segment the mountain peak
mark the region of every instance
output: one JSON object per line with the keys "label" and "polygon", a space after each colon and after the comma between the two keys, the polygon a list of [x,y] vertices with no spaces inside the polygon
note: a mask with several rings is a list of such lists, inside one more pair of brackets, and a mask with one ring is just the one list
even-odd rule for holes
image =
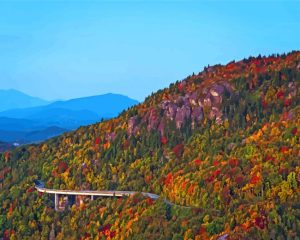
{"label": "mountain peak", "polygon": [[11,109],[25,108],[39,106],[48,104],[49,102],[46,101],[42,99],[35,97],[33,97],[22,92],[14,89],[7,89],[5,90],[0,90],[0,112],[3,111]]}

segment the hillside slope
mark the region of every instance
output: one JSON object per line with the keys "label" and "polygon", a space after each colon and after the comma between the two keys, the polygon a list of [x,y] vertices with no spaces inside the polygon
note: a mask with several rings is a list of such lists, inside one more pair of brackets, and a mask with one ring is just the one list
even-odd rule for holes
{"label": "hillside slope", "polygon": [[[186,78],[150,96],[142,103],[125,111],[117,118],[87,127],[83,127],[72,133],[68,133],[41,144],[20,148],[2,155],[1,163],[0,224],[0,237],[13,237],[25,239],[45,238],[56,235],[56,239],[150,239],[285,239],[296,239],[300,232],[300,187],[300,140],[300,95],[300,52],[294,52],[287,55],[251,58],[236,62],[205,68],[203,72]],[[50,196],[37,194],[33,187],[34,179],[42,179],[48,188],[73,189],[113,189],[152,192],[180,205],[189,207],[171,206],[161,200],[153,201],[138,195],[127,199],[98,199],[92,202],[87,200],[78,210],[74,205],[68,212],[61,213],[53,211],[53,201]]]}

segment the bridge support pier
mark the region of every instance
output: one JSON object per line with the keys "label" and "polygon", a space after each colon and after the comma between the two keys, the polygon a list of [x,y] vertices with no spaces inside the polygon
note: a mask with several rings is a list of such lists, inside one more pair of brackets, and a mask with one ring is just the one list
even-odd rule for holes
{"label": "bridge support pier", "polygon": [[94,199],[94,195],[91,195],[91,201],[95,200]]}
{"label": "bridge support pier", "polygon": [[59,196],[56,192],[55,194],[55,211],[58,211],[59,200]]}

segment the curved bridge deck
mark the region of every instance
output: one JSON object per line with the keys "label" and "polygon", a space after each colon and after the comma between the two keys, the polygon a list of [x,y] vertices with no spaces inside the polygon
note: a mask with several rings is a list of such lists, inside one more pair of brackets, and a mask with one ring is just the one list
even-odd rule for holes
{"label": "curved bridge deck", "polygon": [[[62,190],[50,189],[37,186],[35,186],[38,192],[63,195],[68,195],[87,196],[93,196],[112,197],[119,197],[130,196],[138,193],[140,192],[130,191],[114,191],[104,190],[100,191],[80,190]],[[151,193],[149,193],[141,192],[141,194],[152,199],[156,199],[160,197],[159,196],[155,194]]]}
{"label": "curved bridge deck", "polygon": [[[60,210],[64,210],[66,205],[68,205],[68,196],[75,196],[75,198],[80,200],[82,203],[82,198],[89,196],[92,200],[96,197],[126,197],[134,195],[140,192],[143,196],[148,197],[154,200],[158,199],[159,197],[160,196],[152,193],[145,192],[129,191],[125,191],[103,190],[98,191],[86,190],[67,190],[53,189],[45,188],[44,184],[42,181],[36,180],[35,183],[35,187],[37,191],[43,193],[54,194],[55,196],[55,210],[60,211]],[[175,204],[165,199],[164,198],[164,202],[170,205],[175,206],[187,208],[191,208],[188,206],[183,206]]]}
{"label": "curved bridge deck", "polygon": [[[69,200],[68,196],[75,196],[76,200],[79,199],[80,204],[81,204],[83,200],[81,199],[84,197],[91,197],[91,201],[92,200],[96,197],[126,197],[134,195],[140,192],[132,191],[125,191],[103,190],[99,191],[83,190],[67,190],[53,189],[49,189],[44,187],[44,183],[40,181],[35,181],[35,187],[37,191],[43,193],[54,194],[55,196],[55,210],[57,211],[64,210],[67,205],[69,204]],[[158,195],[151,193],[141,192],[142,196],[148,197],[154,200],[158,199],[159,197]]]}

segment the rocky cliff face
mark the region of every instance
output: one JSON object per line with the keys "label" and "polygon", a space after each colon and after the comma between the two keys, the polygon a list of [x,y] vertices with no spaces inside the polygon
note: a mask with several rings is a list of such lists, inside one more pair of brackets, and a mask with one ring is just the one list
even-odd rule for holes
{"label": "rocky cliff face", "polygon": [[[205,115],[211,120],[215,120],[219,124],[223,124],[224,118],[222,111],[222,101],[225,96],[228,98],[233,92],[233,87],[225,80],[212,85],[211,87],[197,89],[192,92],[184,92],[175,98],[171,98],[163,100],[158,104],[150,108],[142,118],[141,122],[146,125],[147,131],[158,129],[161,135],[164,136],[164,129],[167,121],[173,121],[178,129],[182,127],[185,121],[190,120],[193,126],[201,121]],[[137,115],[130,118],[127,123],[127,133],[130,135],[137,133],[140,128],[140,123],[137,119],[141,118]],[[178,88],[182,90],[186,83],[186,81],[182,81]]]}

